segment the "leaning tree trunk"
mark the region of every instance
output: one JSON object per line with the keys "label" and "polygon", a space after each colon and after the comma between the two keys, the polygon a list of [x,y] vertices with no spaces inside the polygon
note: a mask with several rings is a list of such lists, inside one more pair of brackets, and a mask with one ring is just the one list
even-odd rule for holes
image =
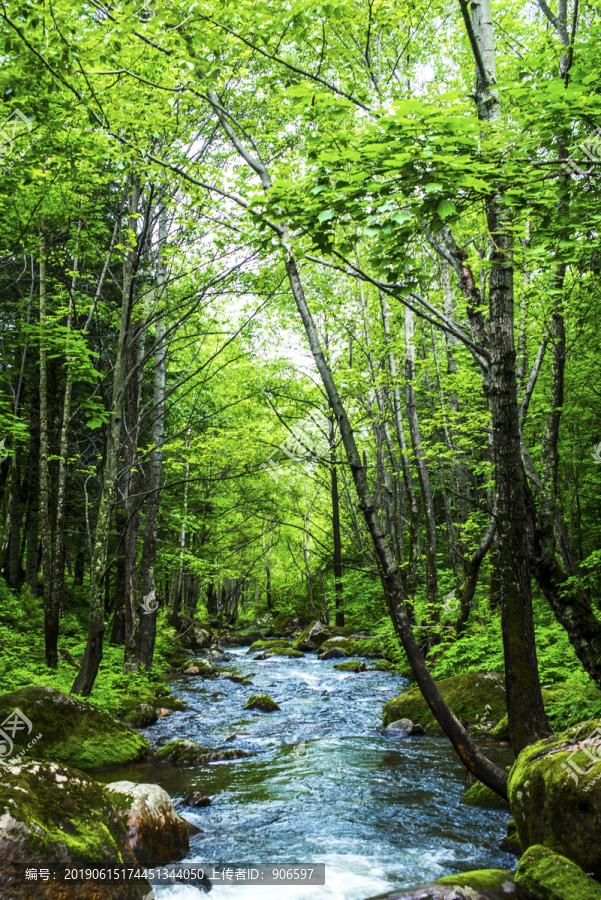
{"label": "leaning tree trunk", "polygon": [[[484,783],[502,796],[507,797],[507,773],[484,756],[444,699],[429,670],[415,639],[404,601],[403,580],[373,501],[368,482],[366,469],[362,462],[351,425],[323,351],[317,330],[306,300],[296,261],[292,254],[289,234],[286,226],[275,226],[286,255],[286,268],[291,289],[308,341],[333,412],[339,425],[342,440],[366,525],[370,533],[381,569],[387,602],[393,625],[406,653],[420,690],[438,722],[453,744],[466,768]],[[263,164],[252,156],[237,137],[214,91],[209,88],[208,97],[227,136],[250,167],[259,174],[264,189],[269,191],[271,184],[269,173]]]}

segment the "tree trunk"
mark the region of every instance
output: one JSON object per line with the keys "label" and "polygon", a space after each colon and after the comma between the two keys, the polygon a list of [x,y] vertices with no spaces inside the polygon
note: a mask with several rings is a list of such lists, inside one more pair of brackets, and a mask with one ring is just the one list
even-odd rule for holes
{"label": "tree trunk", "polygon": [[[117,353],[115,359],[111,411],[109,420],[103,481],[94,536],[90,572],[90,597],[87,645],[81,667],[72,686],[72,693],[90,696],[103,655],[103,644],[105,628],[104,611],[105,582],[107,562],[107,548],[110,531],[111,511],[114,498],[118,464],[124,397],[127,381],[127,340],[131,321],[134,293],[134,278],[123,286]],[[131,233],[136,234],[138,204],[140,193],[139,183],[135,181],[131,190],[129,228]],[[131,247],[126,252],[135,258],[135,248]]]}
{"label": "tree trunk", "polygon": [[[524,478],[520,448],[520,432],[514,328],[513,239],[509,212],[499,191],[486,198],[486,214],[491,243],[489,290],[490,375],[488,393],[491,416],[497,526],[500,551],[499,571],[502,603],[502,622],[509,728],[513,749],[516,753],[550,732],[543,704],[537,664],[532,607]],[[501,118],[497,88],[494,40],[490,0],[472,0],[473,49],[476,62],[476,100],[480,121],[491,122]]]}

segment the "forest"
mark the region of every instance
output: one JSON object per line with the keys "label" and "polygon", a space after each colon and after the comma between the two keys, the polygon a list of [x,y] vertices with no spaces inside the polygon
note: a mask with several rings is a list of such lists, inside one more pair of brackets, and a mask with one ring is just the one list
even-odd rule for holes
{"label": "forest", "polygon": [[[0,899],[190,900],[209,890],[222,900],[285,896],[300,900],[503,900],[601,900],[601,331],[601,5],[582,0],[237,0],[1,0],[0,25]],[[256,868],[261,884],[233,884],[236,866]],[[155,875],[167,864],[195,866],[195,875]]]}

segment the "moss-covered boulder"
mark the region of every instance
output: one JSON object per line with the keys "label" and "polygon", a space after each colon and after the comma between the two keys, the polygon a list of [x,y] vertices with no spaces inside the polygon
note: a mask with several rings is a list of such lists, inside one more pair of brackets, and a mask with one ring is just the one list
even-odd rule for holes
{"label": "moss-covered boulder", "polygon": [[322,643],[319,649],[319,657],[322,658],[322,655],[333,649],[339,649],[343,651],[347,657],[357,655],[358,642],[351,638],[341,635],[336,635],[333,637],[327,638],[327,640]]}
{"label": "moss-covered boulder", "polygon": [[342,649],[338,648],[333,648],[323,653],[320,653],[318,658],[322,661],[327,661],[333,659],[346,659],[347,655]]}
{"label": "moss-covered boulder", "polygon": [[286,637],[306,628],[310,624],[309,620],[301,616],[285,614],[279,614],[272,622],[270,628],[272,635],[278,637]]}
{"label": "moss-covered boulder", "polygon": [[[470,725],[476,725],[486,716],[491,721],[499,720],[506,712],[506,698],[504,680],[498,673],[488,672],[477,672],[461,674],[436,682],[444,698],[461,721]],[[425,701],[418,686],[389,701],[384,707],[383,716],[384,725],[401,718],[409,718],[420,723],[428,730],[440,732],[442,731]]]}
{"label": "moss-covered boulder", "polygon": [[294,644],[294,648],[302,651],[311,652],[317,651],[326,641],[337,634],[335,629],[320,622],[316,621],[305,628]]}
{"label": "moss-covered boulder", "polygon": [[158,711],[155,707],[145,703],[132,703],[126,705],[124,712],[121,715],[121,719],[129,725],[135,728],[142,728],[150,726],[156,723],[159,717]]}
{"label": "moss-covered boulder", "polygon": [[128,840],[122,819],[109,794],[102,786],[79,771],[55,763],[29,761],[2,769],[0,781],[0,897],[12,900],[130,900],[143,900],[152,887],[144,878],[109,885],[105,882],[24,881],[24,866],[53,869],[57,866],[82,867],[137,868],[138,864]]}
{"label": "moss-covered boulder", "polygon": [[[14,755],[24,749],[37,734],[41,735],[29,753],[38,760],[59,762],[86,771],[130,763],[141,759],[149,750],[148,741],[127,724],[76,698],[50,688],[39,686],[30,686],[0,696],[0,721],[18,710],[30,721],[31,729],[24,728],[16,732],[14,740]],[[11,758],[13,752],[5,754]]]}
{"label": "moss-covered boulder", "polygon": [[371,898],[371,900],[515,900],[518,896],[517,889],[511,872],[506,870],[490,869],[492,870],[478,870],[445,877],[431,884],[425,884],[415,888],[403,889]]}
{"label": "moss-covered boulder", "polygon": [[238,631],[233,631],[224,633],[221,638],[222,643],[227,646],[250,646],[254,643],[264,639],[263,632],[255,628],[251,628]]}
{"label": "moss-covered boulder", "polygon": [[[214,665],[207,659],[190,658],[186,661],[186,665],[182,667],[182,674],[197,675],[209,679],[218,677],[220,673],[220,669]],[[188,671],[192,668],[198,670],[194,672]]]}
{"label": "moss-covered boulder", "polygon": [[184,766],[203,765],[214,761],[231,760],[246,757],[252,755],[247,751],[235,748],[220,750],[210,749],[194,741],[183,739],[177,739],[171,741],[155,753],[153,758],[157,761],[179,767]]}
{"label": "moss-covered boulder", "polygon": [[278,656],[292,658],[302,658],[306,655],[301,651],[288,647],[273,647],[265,650],[265,657],[269,659],[270,657]]}
{"label": "moss-covered boulder", "polygon": [[601,828],[601,721],[594,721],[571,728],[531,745],[522,751],[511,769],[508,786],[510,806],[524,851],[534,845],[542,845],[567,857],[587,872],[601,879],[601,843],[598,838]]}
{"label": "moss-covered boulder", "polygon": [[255,641],[249,648],[248,653],[257,652],[277,647],[288,648],[292,649],[292,641],[282,638],[269,638]]}
{"label": "moss-covered boulder", "polygon": [[518,888],[520,898],[527,900],[577,900],[601,900],[601,884],[590,877],[577,865],[568,859],[541,845],[532,845],[520,859],[515,876],[515,882]]}
{"label": "moss-covered boulder", "polygon": [[506,800],[490,788],[478,780],[476,783],[470,786],[460,800],[461,803],[472,806],[479,806],[494,809],[509,809],[509,805]]}
{"label": "moss-covered boulder", "polygon": [[243,709],[251,710],[255,709],[266,713],[280,710],[279,705],[268,695],[264,693],[258,693],[251,696]]}
{"label": "moss-covered boulder", "polygon": [[355,660],[349,660],[334,665],[334,669],[336,670],[353,672],[357,673],[361,672],[365,672],[367,669],[366,664],[363,662]]}
{"label": "moss-covered boulder", "polygon": [[142,784],[129,781],[118,781],[106,784],[106,789],[115,794],[115,804],[120,810],[126,829],[130,845],[139,864],[143,866],[156,867],[184,858],[189,850],[189,834],[187,822],[179,816],[168,793],[157,784]]}
{"label": "moss-covered boulder", "polygon": [[452,885],[456,888],[466,888],[477,892],[481,895],[488,897],[500,896],[505,897],[515,897],[516,893],[513,872],[509,870],[497,869],[486,869],[467,872],[458,875],[446,876],[437,880],[435,884],[444,885]]}

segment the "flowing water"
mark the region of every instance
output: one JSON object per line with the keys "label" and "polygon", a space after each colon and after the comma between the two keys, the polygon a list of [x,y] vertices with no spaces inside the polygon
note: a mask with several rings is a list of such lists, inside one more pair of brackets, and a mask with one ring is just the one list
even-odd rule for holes
{"label": "flowing water", "polygon": [[[430,735],[392,740],[381,735],[383,703],[400,693],[408,682],[390,673],[371,671],[357,674],[333,670],[335,660],[320,662],[313,654],[295,660],[278,657],[256,662],[242,649],[228,650],[233,662],[220,664],[226,669],[253,676],[253,686],[244,686],[228,680],[176,679],[172,691],[189,702],[189,708],[161,720],[144,732],[157,748],[173,738],[189,738],[211,747],[241,747],[256,755],[231,762],[181,769],[144,764],[104,779],[126,778],[160,783],[172,796],[180,812],[204,831],[192,839],[189,860],[209,864],[326,863],[325,886],[292,886],[214,885],[210,895],[215,900],[358,900],[404,886],[413,886],[446,875],[479,868],[510,868],[515,860],[497,847],[510,813],[460,805],[465,773],[446,737]],[[266,691],[281,705],[281,711],[268,714],[242,710],[250,694]],[[155,887],[156,900],[194,900],[206,894],[191,886]],[[196,809],[183,807],[183,798],[194,789],[214,798],[211,807]],[[485,749],[502,765],[512,762],[508,751],[491,742]],[[224,744],[226,737],[242,729],[250,734]]]}

